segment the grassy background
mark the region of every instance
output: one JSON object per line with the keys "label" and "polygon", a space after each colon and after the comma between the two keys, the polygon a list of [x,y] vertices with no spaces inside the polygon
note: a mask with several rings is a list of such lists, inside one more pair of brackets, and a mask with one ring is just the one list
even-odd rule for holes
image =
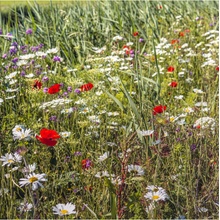
{"label": "grassy background", "polygon": [[[145,169],[144,177],[138,177],[133,174],[127,174],[122,205],[126,207],[122,217],[133,219],[174,219],[183,214],[188,219],[218,218],[218,208],[216,204],[218,197],[218,129],[213,133],[208,129],[204,132],[193,128],[193,123],[200,117],[209,116],[214,118],[218,125],[218,76],[214,66],[200,67],[205,58],[200,55],[210,49],[206,46],[196,49],[195,45],[203,41],[208,44],[207,38],[202,36],[206,31],[219,29],[218,10],[218,2],[178,1],[169,2],[129,1],[96,1],[91,4],[82,5],[77,3],[74,7],[65,6],[42,7],[37,4],[18,7],[1,14],[0,27],[4,34],[12,33],[16,42],[20,45],[36,46],[43,43],[43,51],[56,47],[60,49],[57,55],[65,58],[63,63],[53,63],[53,55],[44,60],[38,59],[25,70],[27,74],[39,71],[48,72],[49,82],[44,87],[63,82],[62,93],[70,86],[74,89],[89,81],[95,85],[93,90],[77,95],[72,92],[68,97],[73,100],[73,104],[43,110],[38,108],[42,103],[58,98],[32,89],[33,80],[42,80],[42,75],[37,75],[32,79],[16,76],[18,83],[13,86],[1,79],[1,96],[4,100],[0,107],[0,133],[1,155],[15,151],[24,145],[29,151],[24,155],[27,163],[37,163],[37,173],[47,173],[48,181],[43,188],[35,194],[26,188],[21,189],[15,185],[23,175],[21,169],[24,164],[16,171],[11,173],[11,178],[6,179],[4,175],[10,172],[10,168],[0,166],[0,172],[2,176],[1,189],[8,188],[9,192],[0,197],[0,218],[37,218],[48,219],[54,217],[51,207],[59,203],[73,202],[77,208],[77,218],[86,219],[97,217],[103,219],[115,219],[117,215],[118,186],[113,184],[106,178],[99,179],[94,177],[97,172],[105,170],[121,178],[124,166],[131,164],[139,164]],[[43,126],[58,131],[71,131],[72,135],[67,139],[61,139],[54,148],[48,148],[37,141],[34,137],[29,141],[13,141],[11,130],[18,124],[23,124],[37,135]],[[190,33],[181,38],[180,47],[185,43],[199,55],[190,59],[190,63],[177,62],[180,56],[187,61],[187,52],[180,50],[176,47],[171,55],[154,55],[155,47],[164,36],[169,41],[179,38],[179,32],[190,28]],[[170,201],[158,203],[151,216],[144,211],[147,203],[143,196],[146,192],[146,187],[153,184],[163,187],[169,193]],[[121,62],[113,63],[109,62],[111,53],[120,51],[125,43],[134,41],[133,49],[140,52],[132,62],[134,66],[127,71],[120,70]],[[194,113],[186,116],[187,125],[180,125],[170,122],[167,115],[163,114],[153,117],[152,112],[153,107],[160,104],[167,105],[168,116],[182,114],[185,107],[193,107]],[[35,212],[19,214],[17,207],[25,200],[31,203],[34,195],[39,204]],[[14,71],[11,59],[21,54],[16,54],[0,60],[2,78]],[[0,37],[0,55],[8,54],[12,42]],[[137,129],[142,130],[155,129],[154,138],[141,138],[136,134]],[[76,105],[78,110],[69,116],[60,113],[64,108],[73,107],[75,101],[84,101],[84,104]],[[177,69],[172,73],[159,74],[153,78],[154,73],[159,71],[159,65],[165,69],[171,64]],[[195,103],[202,100],[208,102],[210,111],[206,113],[195,107]],[[90,170],[82,170],[81,161],[86,158],[91,159],[94,165]],[[20,88],[15,99],[7,100],[8,94],[6,90],[10,88]],[[103,163],[97,162],[97,158],[106,151],[110,151],[110,157]],[[97,127],[87,117],[96,115],[101,122]],[[211,57],[218,63],[218,50],[213,45]],[[95,54],[93,47],[107,47],[105,53]],[[137,30],[145,42],[141,45],[133,34]],[[125,40],[116,44],[111,38],[120,34]],[[178,81],[178,86],[175,90],[167,85],[173,80]],[[100,65],[104,68],[112,67],[111,74],[100,71]],[[201,89],[206,92],[202,95],[193,93],[192,88]],[[119,117],[109,116],[101,112],[118,112]],[[177,100],[173,97],[180,94],[184,95],[184,100]],[[185,68],[185,75],[182,79],[177,73]],[[33,35],[26,35],[25,31],[30,27],[33,31]],[[49,120],[53,115],[57,116],[59,123]],[[198,212],[199,207],[206,207],[208,212]],[[161,139],[161,144],[152,146],[152,142]],[[194,78],[191,84],[185,83],[188,77]],[[128,147],[133,150],[126,160]],[[91,209],[82,209],[85,202]],[[82,156],[75,156],[76,151],[81,151]],[[180,14],[182,18],[178,23],[176,17]],[[66,70],[76,68],[77,71],[70,72]],[[111,81],[118,77],[118,84]],[[195,151],[189,147],[196,144]],[[159,11],[158,4],[162,5],[163,9]],[[95,92],[104,92],[99,97]],[[53,74],[49,70],[54,70],[58,74]],[[131,63],[124,61],[128,67]],[[91,65],[91,69],[87,69],[87,65]],[[125,155],[121,159],[118,154]]]}

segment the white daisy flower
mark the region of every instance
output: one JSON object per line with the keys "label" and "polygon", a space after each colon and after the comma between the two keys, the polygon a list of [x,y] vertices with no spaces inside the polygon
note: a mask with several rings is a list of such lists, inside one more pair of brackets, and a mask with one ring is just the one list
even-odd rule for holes
{"label": "white daisy flower", "polygon": [[65,131],[67,132],[62,132],[58,133],[62,136],[61,137],[65,138],[70,136],[71,132],[69,132]]}
{"label": "white daisy flower", "polygon": [[9,155],[7,152],[5,156],[1,156],[0,161],[4,161],[3,162],[2,166],[6,166],[4,165],[10,166],[12,164],[18,162],[16,163],[20,163],[22,159],[22,155],[21,157],[18,153],[12,154],[10,153]]}
{"label": "white daisy flower", "polygon": [[16,71],[14,72],[13,72],[10,74],[6,76],[5,75],[5,79],[10,79],[14,78],[17,74],[19,72]]}
{"label": "white daisy flower", "polygon": [[21,213],[30,211],[33,207],[34,206],[30,203],[26,203],[28,202],[24,203],[21,203],[19,207],[17,208],[19,209]]}
{"label": "white daisy flower", "polygon": [[138,175],[140,176],[144,175],[144,171],[142,167],[138,165],[128,165],[128,171],[129,173],[134,172]]}
{"label": "white daisy flower", "polygon": [[106,160],[109,156],[109,152],[106,152],[98,158],[98,161],[102,162],[102,161]]}
{"label": "white daisy flower", "polygon": [[166,190],[158,190],[157,192],[151,191],[145,194],[144,197],[149,200],[156,202],[161,201],[166,201],[164,200],[169,199],[169,197],[165,191]]}
{"label": "white daisy flower", "polygon": [[68,204],[58,204],[52,208],[54,214],[57,215],[61,216],[73,214],[76,214],[75,207],[76,206],[71,203],[66,203]]}
{"label": "white daisy flower", "polygon": [[64,109],[60,112],[63,114],[69,114],[73,112],[74,111],[73,108],[68,108],[70,109]]}
{"label": "white daisy flower", "polygon": [[36,163],[28,165],[21,170],[25,173],[28,172],[26,173],[31,173],[35,171],[36,167]]}
{"label": "white daisy flower", "polygon": [[47,181],[47,179],[43,178],[47,175],[43,173],[44,174],[38,174],[32,173],[34,174],[30,174],[26,177],[28,178],[21,178],[19,181],[19,185],[22,187],[26,185],[32,184],[32,190],[35,190],[39,188],[40,187],[44,188],[42,187],[44,186],[40,183],[43,182]]}
{"label": "white daisy flower", "polygon": [[193,113],[195,111],[190,107],[186,107],[188,108],[184,108],[183,111],[186,113]]}
{"label": "white daisy flower", "polygon": [[33,132],[29,129],[22,129],[19,131],[14,131],[13,134],[13,139],[15,140],[19,139],[17,140],[21,140],[24,139],[29,140],[31,136],[31,132]]}

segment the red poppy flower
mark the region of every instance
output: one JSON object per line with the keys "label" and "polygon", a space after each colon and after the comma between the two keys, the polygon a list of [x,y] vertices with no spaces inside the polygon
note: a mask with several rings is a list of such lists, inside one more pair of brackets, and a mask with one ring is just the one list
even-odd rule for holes
{"label": "red poppy flower", "polygon": [[166,106],[159,105],[159,106],[154,107],[153,111],[153,115],[159,114],[164,112],[166,110]]}
{"label": "red poppy flower", "polygon": [[134,36],[138,36],[140,34],[138,32],[134,32],[133,35]]}
{"label": "red poppy flower", "polygon": [[92,89],[94,87],[92,83],[89,83],[85,84],[80,87],[81,91],[88,91]]}
{"label": "red poppy flower", "polygon": [[125,45],[123,46],[123,50],[125,50],[126,54],[129,55],[131,50],[131,48],[129,46]]}
{"label": "red poppy flower", "polygon": [[56,145],[57,141],[58,138],[59,140],[60,136],[55,130],[51,130],[44,128],[42,130],[41,128],[40,135],[41,136],[36,135],[36,138],[42,143],[48,146],[52,147]]}
{"label": "red poppy flower", "polygon": [[167,69],[168,72],[172,72],[176,69],[172,66],[169,66]]}
{"label": "red poppy flower", "polygon": [[33,85],[33,89],[41,89],[42,85],[41,81],[35,80]]}
{"label": "red poppy flower", "polygon": [[216,69],[216,71],[219,71],[219,66],[217,66]]}
{"label": "red poppy flower", "polygon": [[172,87],[177,87],[178,83],[174,81],[173,81],[168,85]]}
{"label": "red poppy flower", "polygon": [[184,37],[185,33],[184,35],[184,32],[179,32],[179,36],[182,37]]}
{"label": "red poppy flower", "polygon": [[61,85],[59,84],[54,84],[54,85],[48,88],[48,93],[50,94],[54,94],[59,92],[60,90]]}
{"label": "red poppy flower", "polygon": [[178,39],[177,39],[173,39],[171,42],[172,45],[180,42],[179,41]]}

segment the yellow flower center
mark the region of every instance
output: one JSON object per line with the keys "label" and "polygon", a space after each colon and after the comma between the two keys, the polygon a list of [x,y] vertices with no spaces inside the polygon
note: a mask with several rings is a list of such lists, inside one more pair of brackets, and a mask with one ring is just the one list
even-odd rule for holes
{"label": "yellow flower center", "polygon": [[13,159],[9,159],[8,162],[9,163],[14,163],[14,160]]}
{"label": "yellow flower center", "polygon": [[30,179],[29,177],[29,182],[32,183],[38,180],[38,178],[36,177],[31,177]]}
{"label": "yellow flower center", "polygon": [[176,119],[174,117],[170,117],[170,122],[172,122]]}
{"label": "yellow flower center", "polygon": [[68,211],[64,209],[59,212],[64,215],[69,213],[68,212]]}
{"label": "yellow flower center", "polygon": [[160,197],[158,195],[154,195],[152,198],[154,200],[156,200]]}
{"label": "yellow flower center", "polygon": [[18,131],[18,132],[22,130],[19,126],[17,129],[16,127],[16,131]]}

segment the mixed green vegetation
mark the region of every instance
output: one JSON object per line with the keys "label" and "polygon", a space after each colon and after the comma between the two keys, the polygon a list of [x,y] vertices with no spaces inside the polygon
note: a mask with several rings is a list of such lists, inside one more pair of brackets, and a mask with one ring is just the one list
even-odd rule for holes
{"label": "mixed green vegetation", "polygon": [[219,1],[85,1],[62,4],[51,2],[46,7],[33,2],[0,11],[0,171],[1,175],[0,196],[0,218],[5,219],[178,219],[218,219],[219,181],[218,155],[219,119],[218,111],[219,99],[219,47]]}

